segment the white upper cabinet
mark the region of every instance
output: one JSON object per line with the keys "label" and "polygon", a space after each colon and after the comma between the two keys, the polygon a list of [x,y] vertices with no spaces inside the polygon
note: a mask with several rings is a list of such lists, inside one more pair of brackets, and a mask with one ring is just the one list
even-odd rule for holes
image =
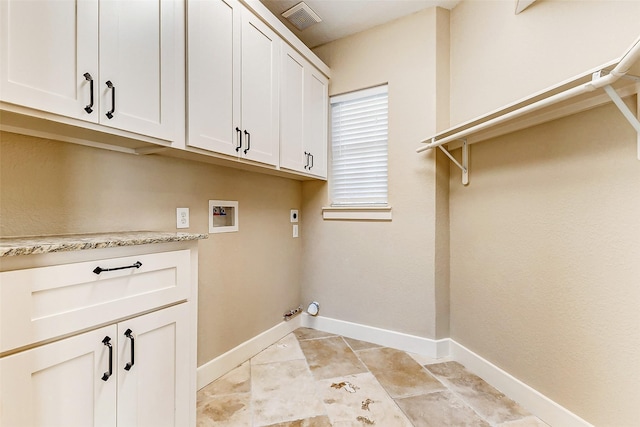
{"label": "white upper cabinet", "polygon": [[282,55],[281,114],[280,139],[280,167],[302,172],[306,172],[306,158],[303,140],[303,118],[305,75],[305,62],[302,57],[290,48],[284,48]]}
{"label": "white upper cabinet", "polygon": [[242,61],[241,88],[242,98],[241,109],[242,113],[241,120],[243,132],[243,146],[241,150],[246,158],[257,161],[274,165],[278,165],[279,109],[279,62],[281,41],[278,36],[256,17],[247,11],[243,11],[242,40]]}
{"label": "white upper cabinet", "polygon": [[66,116],[95,122],[99,121],[97,103],[91,103],[91,83],[88,79],[94,79],[94,90],[98,89],[98,1],[35,1],[2,0],[0,4],[0,47],[1,51],[0,70],[0,100]]}
{"label": "white upper cabinet", "polygon": [[327,174],[327,153],[328,105],[328,79],[300,55],[288,46],[283,49],[282,60],[280,137],[280,163],[281,167],[317,177],[326,178]]}
{"label": "white upper cabinet", "polygon": [[277,166],[278,162],[278,99],[280,38],[260,20],[235,0],[214,0],[208,2],[194,1],[188,2],[188,146]]}
{"label": "white upper cabinet", "polygon": [[[235,75],[240,68],[240,45],[241,25],[240,4],[235,0],[224,0],[202,1],[188,1],[188,91],[187,142],[190,146],[234,156],[239,145],[239,136],[242,131],[234,119],[240,117],[240,81]],[[235,127],[239,129],[237,133]]]}
{"label": "white upper cabinet", "polygon": [[178,100],[176,89],[176,65],[180,58],[175,35],[185,27],[175,10],[185,6],[181,0],[169,1],[156,0],[136,1],[101,0],[72,0],[38,1],[3,0],[0,4],[1,48],[0,101],[167,140],[175,140],[175,104]]}
{"label": "white upper cabinet", "polygon": [[307,167],[307,172],[313,175],[327,179],[328,133],[328,79],[321,73],[311,66],[307,69],[305,84],[304,121],[304,138],[305,150],[311,157]]}
{"label": "white upper cabinet", "polygon": [[[174,139],[175,128],[174,105],[178,100],[175,92],[177,84],[175,71],[177,58],[175,42],[175,32],[184,31],[183,25],[176,19],[175,7],[185,7],[181,1],[144,0],[140,1],[100,0],[100,36],[99,40],[100,58],[100,81],[98,86],[100,95],[100,122],[106,125],[168,140]],[[107,87],[110,81],[113,88]]]}

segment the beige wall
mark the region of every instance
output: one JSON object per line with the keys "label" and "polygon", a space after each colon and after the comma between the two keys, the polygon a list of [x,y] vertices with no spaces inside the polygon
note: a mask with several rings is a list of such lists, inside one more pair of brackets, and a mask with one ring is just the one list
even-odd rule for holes
{"label": "beige wall", "polygon": [[539,0],[519,15],[514,14],[514,1],[483,1],[463,1],[451,12],[451,123],[456,124],[473,118],[619,57],[639,35],[640,1],[596,0]]}
{"label": "beige wall", "polygon": [[208,199],[238,200],[240,232],[211,235],[199,243],[199,326],[198,365],[202,364],[279,323],[285,311],[298,306],[300,299],[300,258],[301,240],[292,238],[288,210],[301,207],[301,182],[179,159],[156,156],[137,156],[0,132],[0,236],[83,233],[137,230],[176,230],[175,207],[190,207],[190,227],[187,231],[208,233]]}
{"label": "beige wall", "polygon": [[448,268],[436,270],[437,246],[448,248],[446,208],[448,185],[448,179],[437,180],[434,153],[421,157],[414,152],[420,141],[435,130],[438,123],[449,120],[447,109],[436,111],[437,58],[448,64],[448,11],[431,9],[323,46],[314,51],[332,70],[330,94],[338,94],[389,82],[389,202],[393,210],[393,222],[323,221],[320,208],[329,205],[327,183],[303,182],[303,211],[302,215],[303,251],[303,269],[302,294],[305,300],[319,300],[323,316],[431,338],[448,336]]}
{"label": "beige wall", "polygon": [[[640,285],[640,163],[637,158],[637,135],[612,104],[594,110],[471,146],[470,186],[460,186],[458,173],[451,173],[450,190],[451,252],[451,337],[591,423],[600,426],[640,426],[640,362]],[[452,115],[454,121],[477,115],[515,98],[620,55],[639,34],[640,2],[563,2],[539,1],[521,15],[513,15],[511,3],[463,2],[452,13]],[[485,31],[490,27],[501,31]]]}

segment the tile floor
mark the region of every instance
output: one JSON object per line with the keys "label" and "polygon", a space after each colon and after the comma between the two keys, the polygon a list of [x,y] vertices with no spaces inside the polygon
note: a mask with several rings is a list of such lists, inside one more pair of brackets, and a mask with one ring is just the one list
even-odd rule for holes
{"label": "tile floor", "polygon": [[199,391],[197,398],[198,427],[218,426],[277,427],[360,427],[370,425],[385,427],[478,426],[511,427],[537,427],[545,424],[481,379],[469,372],[457,362],[431,359],[397,350],[305,328],[300,328]]}

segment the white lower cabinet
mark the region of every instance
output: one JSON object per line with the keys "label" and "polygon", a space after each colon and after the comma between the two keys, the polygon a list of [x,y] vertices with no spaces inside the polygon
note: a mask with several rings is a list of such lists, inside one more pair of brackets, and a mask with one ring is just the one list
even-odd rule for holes
{"label": "white lower cabinet", "polygon": [[117,403],[117,426],[181,427],[189,415],[189,390],[188,335],[188,319],[186,306],[182,304],[122,322],[118,324]]}
{"label": "white lower cabinet", "polygon": [[182,426],[189,416],[189,377],[186,350],[188,346],[188,319],[186,305],[182,304],[18,353],[0,359],[2,409],[1,426],[64,426],[71,427],[136,426],[143,427]]}
{"label": "white lower cabinet", "polygon": [[81,426],[110,427],[116,425],[116,382],[114,375],[106,381],[102,380],[104,373],[109,371],[109,348],[102,342],[108,337],[115,351],[118,326],[113,325],[5,357],[0,359],[1,395],[1,406],[0,425],[9,427],[52,426]]}
{"label": "white lower cabinet", "polygon": [[[142,249],[137,254],[30,268],[0,272],[0,322],[5,339],[0,347],[0,427],[115,427],[178,427],[195,425],[195,329],[196,267],[197,251],[179,248],[166,252],[146,253]],[[106,249],[108,254],[118,254],[117,248]],[[19,336],[12,337],[11,328]]]}

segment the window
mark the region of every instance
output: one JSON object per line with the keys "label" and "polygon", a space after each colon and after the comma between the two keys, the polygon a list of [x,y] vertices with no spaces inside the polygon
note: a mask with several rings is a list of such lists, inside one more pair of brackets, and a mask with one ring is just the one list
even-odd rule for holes
{"label": "window", "polygon": [[387,185],[388,97],[387,85],[331,97],[332,168],[330,187],[332,206],[354,206],[358,207],[387,205]]}

